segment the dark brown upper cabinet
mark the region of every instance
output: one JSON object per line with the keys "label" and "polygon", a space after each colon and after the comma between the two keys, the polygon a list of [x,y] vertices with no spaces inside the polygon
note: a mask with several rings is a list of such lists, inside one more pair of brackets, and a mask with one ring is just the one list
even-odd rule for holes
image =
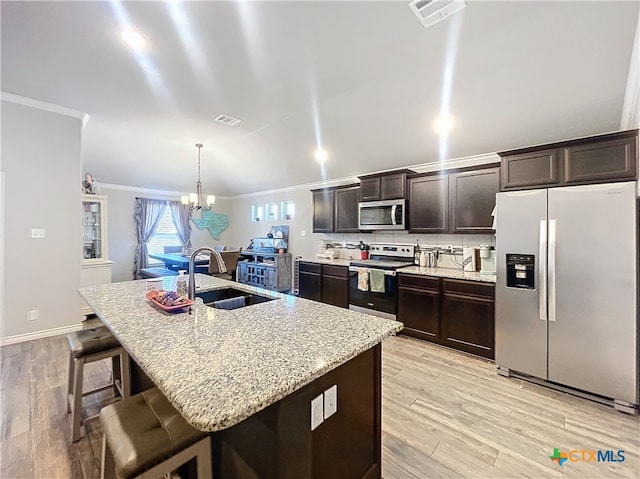
{"label": "dark brown upper cabinet", "polygon": [[562,149],[562,155],[564,162],[564,183],[571,184],[602,182],[606,182],[618,180],[637,180],[637,130],[635,135],[631,136],[567,147]]}
{"label": "dark brown upper cabinet", "polygon": [[436,174],[408,177],[409,201],[409,231],[413,233],[492,233],[493,218],[491,213],[495,205],[495,196],[500,187],[500,168],[492,163],[489,168],[460,170],[451,172],[440,172]]}
{"label": "dark brown upper cabinet", "polygon": [[537,188],[620,181],[632,181],[637,179],[638,129],[608,134],[509,151],[499,153],[502,159],[502,189],[507,190]]}
{"label": "dark brown upper cabinet", "polygon": [[406,190],[407,174],[415,173],[411,170],[406,169],[404,170],[397,170],[390,172],[363,176],[359,177],[360,181],[360,201],[376,201],[398,199],[402,199],[406,197]]}
{"label": "dark brown upper cabinet", "polygon": [[559,183],[558,178],[559,171],[558,160],[558,150],[552,149],[512,155],[502,158],[502,181],[503,189],[518,189],[525,188],[557,185]]}
{"label": "dark brown upper cabinet", "polygon": [[368,179],[361,179],[360,188],[360,201],[372,201],[380,199],[380,178],[370,178]]}
{"label": "dark brown upper cabinet", "polygon": [[313,200],[313,233],[350,232],[358,232],[358,207],[360,186],[356,184],[338,187],[312,190]]}
{"label": "dark brown upper cabinet", "polygon": [[451,233],[492,233],[491,227],[493,222],[492,212],[495,205],[496,195],[500,190],[500,167],[449,174],[449,227]]}
{"label": "dark brown upper cabinet", "polygon": [[448,193],[449,189],[448,176],[445,175],[441,176],[421,176],[408,179],[408,189],[409,203],[408,207],[409,217],[409,231],[413,233],[444,233],[448,231]]}
{"label": "dark brown upper cabinet", "polygon": [[313,199],[313,233],[329,233],[334,231],[334,208],[335,202],[334,189],[326,188],[328,189],[312,190]]}
{"label": "dark brown upper cabinet", "polygon": [[335,232],[341,232],[345,233],[352,232],[359,232],[358,211],[358,205],[360,193],[360,187],[356,185],[354,186],[336,188],[335,193]]}

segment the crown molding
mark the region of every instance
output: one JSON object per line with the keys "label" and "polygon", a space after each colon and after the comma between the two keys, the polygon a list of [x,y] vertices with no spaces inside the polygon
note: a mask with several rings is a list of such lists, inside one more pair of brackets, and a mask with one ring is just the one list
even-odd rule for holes
{"label": "crown molding", "polygon": [[[165,190],[136,187],[125,185],[113,184],[107,183],[103,183],[98,181],[99,188],[106,188],[123,191],[128,191],[138,193],[143,193],[156,195],[169,196],[174,196],[180,199],[180,196],[186,195],[190,194],[188,192],[184,192]],[[225,196],[216,195],[216,201],[219,199],[228,201],[234,198]]]}
{"label": "crown molding", "polygon": [[244,194],[236,195],[229,198],[230,199],[237,199],[250,198],[258,196],[268,195],[280,193],[285,193],[300,190],[308,190],[320,188],[324,188],[344,185],[348,184],[359,183],[359,179],[356,177],[344,177],[339,179],[308,183],[295,185],[287,187]]}
{"label": "crown molding", "polygon": [[492,163],[500,162],[501,158],[497,153],[486,153],[482,154],[447,160],[442,162],[438,161],[414,165],[406,167],[420,173],[424,173],[442,170],[475,166]]}
{"label": "crown molding", "polygon": [[82,112],[58,105],[49,103],[46,102],[25,97],[11,93],[2,91],[0,94],[0,100],[10,102],[35,108],[77,118],[83,121],[83,127],[88,119],[88,114],[85,118],[86,113]]}

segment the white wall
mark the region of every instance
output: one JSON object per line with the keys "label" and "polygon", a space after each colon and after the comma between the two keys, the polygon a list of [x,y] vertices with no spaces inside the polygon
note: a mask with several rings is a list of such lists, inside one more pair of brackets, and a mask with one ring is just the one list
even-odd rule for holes
{"label": "white wall", "polygon": [[[133,280],[134,255],[137,244],[134,214],[136,197],[180,201],[180,193],[145,190],[121,186],[101,184],[100,189],[100,194],[107,197],[109,252],[109,259],[114,262],[112,266],[112,282]],[[223,231],[220,237],[220,241],[216,241],[208,231],[199,229],[192,222],[192,245],[195,249],[200,246],[211,246],[217,244],[235,244],[231,239],[230,229]],[[217,213],[228,214],[231,227],[233,221],[229,212],[229,202],[224,199],[217,197],[213,210]]]}
{"label": "white wall", "polygon": [[639,13],[632,53],[630,61],[629,69],[621,118],[620,130],[640,128],[640,11]]}
{"label": "white wall", "polygon": [[[4,233],[3,244],[4,262],[3,275],[4,295],[1,334],[3,340],[42,331],[59,329],[79,324],[81,300],[76,291],[80,284],[81,262],[81,134],[82,124],[80,116],[72,116],[9,101],[3,93],[1,117],[2,171],[4,179],[3,200]],[[30,239],[29,234],[31,228],[45,228],[46,239]],[[28,310],[39,310],[40,318],[35,321],[27,321]]]}
{"label": "white wall", "polygon": [[[289,225],[289,244],[288,252],[296,256],[305,256],[314,255],[317,250],[317,244],[323,235],[312,234],[312,222],[313,212],[310,189],[306,188],[293,188],[288,191],[282,191],[270,193],[261,193],[234,198],[232,202],[232,210],[233,226],[232,238],[236,243],[246,248],[253,237],[265,237],[271,230],[271,226]],[[267,203],[280,203],[284,201],[294,201],[296,206],[295,220],[285,221],[281,220],[272,221],[251,222],[252,205],[263,205]],[[303,231],[306,236],[301,236]]]}

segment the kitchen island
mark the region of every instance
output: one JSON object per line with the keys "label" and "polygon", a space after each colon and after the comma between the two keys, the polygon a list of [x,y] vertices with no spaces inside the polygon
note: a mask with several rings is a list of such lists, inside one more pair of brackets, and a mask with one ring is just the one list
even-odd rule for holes
{"label": "kitchen island", "polygon": [[[79,289],[81,296],[128,351],[132,359],[164,394],[192,426],[200,430],[212,432],[214,471],[219,478],[252,477],[380,477],[380,434],[381,340],[403,328],[400,323],[203,275],[195,275],[199,290],[234,288],[276,299],[234,310],[220,310],[205,306],[199,298],[189,312],[167,313],[152,306],[146,298],[146,281],[131,281]],[[335,386],[337,390],[337,412],[311,430],[311,401]]]}

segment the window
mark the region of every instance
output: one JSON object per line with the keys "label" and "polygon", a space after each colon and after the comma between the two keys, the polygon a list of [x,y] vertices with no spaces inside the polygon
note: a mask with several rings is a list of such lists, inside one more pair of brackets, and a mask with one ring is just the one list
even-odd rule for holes
{"label": "window", "polygon": [[264,219],[264,207],[261,205],[252,205],[252,216],[251,218],[252,222],[256,222],[263,221]]}
{"label": "window", "polygon": [[[171,209],[168,205],[154,235],[148,243],[148,253],[154,254],[157,253],[164,253],[164,246],[182,246],[182,243],[178,237],[171,213]],[[149,258],[149,264],[156,264],[160,262],[158,260]]]}
{"label": "window", "polygon": [[267,204],[267,217],[268,221],[274,221],[278,220],[278,204],[276,203],[270,203],[272,204]]}
{"label": "window", "polygon": [[281,220],[293,220],[295,217],[295,203],[292,201],[284,201],[281,205],[282,216]]}

